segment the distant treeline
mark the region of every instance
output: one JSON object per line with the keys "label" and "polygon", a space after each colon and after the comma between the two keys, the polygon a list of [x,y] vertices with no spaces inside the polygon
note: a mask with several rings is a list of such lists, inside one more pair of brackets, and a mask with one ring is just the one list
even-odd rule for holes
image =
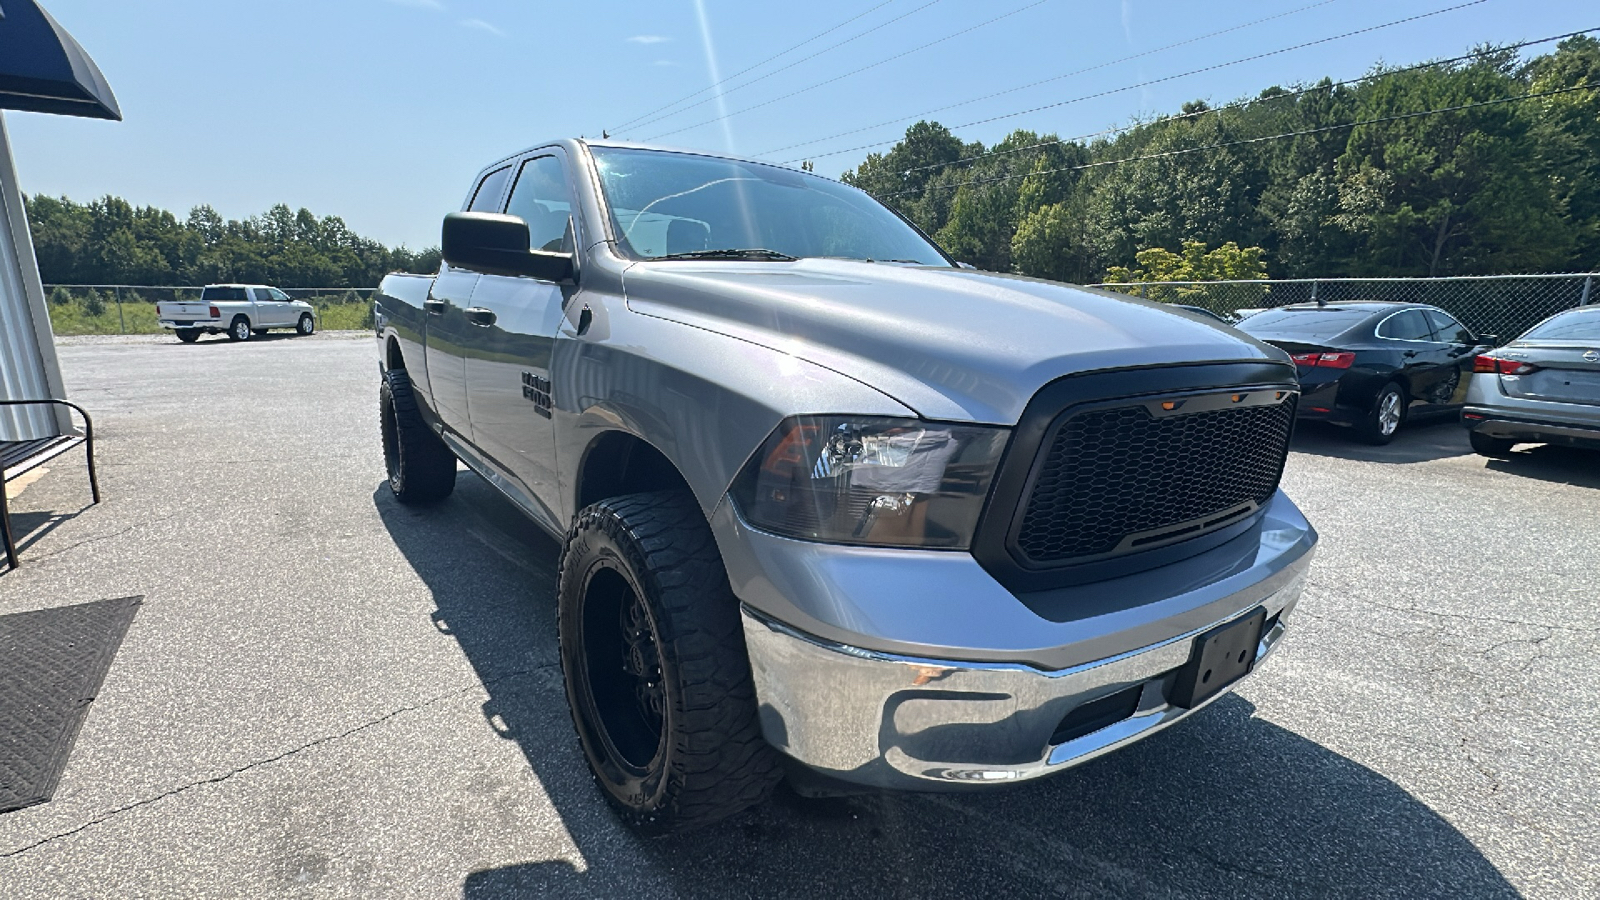
{"label": "distant treeline", "polygon": [[164,209],[134,206],[113,195],[83,205],[64,198],[33,196],[25,201],[41,275],[45,283],[86,284],[194,285],[224,282],[266,283],[286,288],[313,287],[373,287],[390,271],[436,272],[440,256],[436,247],[417,252],[401,247],[393,249],[353,233],[337,216],[317,217],[304,207],[296,212],[281,204],[247,220],[225,220],[210,206],[196,206],[183,221]]}
{"label": "distant treeline", "polygon": [[[1348,128],[1343,125],[1600,83],[1600,41],[1579,36],[1560,43],[1555,52],[1521,61],[1515,52],[1485,49],[1473,59],[1445,65],[1384,71],[1356,84],[1269,88],[1251,100],[1213,109],[1200,101],[1184,105],[1181,115],[1165,116],[1093,142],[1050,143],[1057,136],[1018,130],[995,146],[964,142],[938,123],[918,122],[888,153],[874,154],[842,179],[887,200],[932,235],[956,257],[985,268],[1077,282],[1100,281],[1112,267],[1134,267],[1139,251],[1157,247],[1181,254],[1187,243],[1263,248],[1266,271],[1274,277],[1423,276],[1588,271],[1600,266],[1600,87]],[[1294,138],[1248,141],[1293,132],[1310,132]]]}

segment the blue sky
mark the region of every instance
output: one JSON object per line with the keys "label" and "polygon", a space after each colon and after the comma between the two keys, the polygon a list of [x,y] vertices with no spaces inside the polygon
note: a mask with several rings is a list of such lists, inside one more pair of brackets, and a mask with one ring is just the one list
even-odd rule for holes
{"label": "blue sky", "polygon": [[[107,193],[182,213],[203,202],[236,219],[280,202],[342,217],[357,231],[391,244],[433,245],[443,213],[457,208],[473,174],[489,161],[551,136],[598,135],[690,94],[853,17],[854,21],[763,68],[726,82],[727,93],[658,122],[621,130],[623,136],[778,160],[818,154],[817,171],[833,176],[861,161],[868,150],[819,155],[898,137],[906,121],[775,153],[770,151],[1048,79],[1056,80],[931,116],[951,126],[1160,78],[1454,5],[1466,0],[1334,0],[1263,23],[1119,63],[1125,57],[1318,3],[1314,0],[1208,3],[1180,0],[811,0],[800,5],[701,0],[548,2],[544,0],[140,0],[44,0],[44,5],[95,57],[118,96],[127,121],[112,123],[7,113],[23,190],[88,200]],[[1483,42],[1507,43],[1600,26],[1600,7],[1591,0],[1487,0],[1464,9],[1265,59],[959,130],[962,138],[992,143],[1017,126],[1069,137],[1126,122],[1131,116],[1174,111],[1187,100],[1226,101],[1274,84],[1357,77],[1378,61],[1401,64],[1464,53]]]}

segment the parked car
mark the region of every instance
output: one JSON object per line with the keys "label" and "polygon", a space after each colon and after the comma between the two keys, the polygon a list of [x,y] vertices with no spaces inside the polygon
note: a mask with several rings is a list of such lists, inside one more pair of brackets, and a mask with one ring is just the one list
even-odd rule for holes
{"label": "parked car", "polygon": [[1361,438],[1376,444],[1388,443],[1408,418],[1417,415],[1460,410],[1475,357],[1493,347],[1494,335],[1477,335],[1444,310],[1424,304],[1356,301],[1324,304],[1297,304],[1259,312],[1240,321],[1235,328],[1289,352],[1298,368],[1302,395],[1298,412],[1299,418],[1321,420],[1352,427]]}
{"label": "parked car", "polygon": [[454,489],[458,457],[562,544],[556,604],[567,697],[582,750],[605,797],[631,827],[654,834],[704,824],[761,801],[786,770],[802,792],[877,787],[941,790],[1013,783],[1059,771],[1148,736],[1215,700],[1256,667],[1285,634],[1305,579],[1317,534],[1280,488],[1298,393],[1293,364],[1280,352],[1233,330],[1135,297],[962,268],[906,220],[856,189],[803,172],[739,159],[568,139],[539,146],[487,166],[443,226],[440,272],[384,278],[375,305],[383,452],[393,496],[407,505],[439,501]]}
{"label": "parked car", "polygon": [[316,329],[316,313],[310,303],[292,298],[279,289],[263,285],[219,284],[205,286],[198,301],[160,301],[155,305],[160,326],[173,331],[180,341],[191,344],[203,334],[226,333],[233,341],[246,341],[256,334],[265,333],[274,328],[290,328],[300,335],[311,335]]}
{"label": "parked car", "polygon": [[1474,450],[1485,457],[1506,457],[1517,443],[1546,443],[1600,449],[1600,305],[1566,311],[1543,321],[1506,346],[1477,357],[1462,416]]}

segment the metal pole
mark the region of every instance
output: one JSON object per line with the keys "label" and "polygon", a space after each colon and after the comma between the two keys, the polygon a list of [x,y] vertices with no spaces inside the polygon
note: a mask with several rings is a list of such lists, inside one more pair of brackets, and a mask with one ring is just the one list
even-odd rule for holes
{"label": "metal pole", "polygon": [[1325,305],[1318,295],[1318,288],[1319,284],[1317,280],[1313,280],[1311,283],[1311,300],[1319,306]]}
{"label": "metal pole", "polygon": [[1588,275],[1585,279],[1579,304],[1579,306],[1587,306],[1591,302],[1592,292],[1593,275]]}
{"label": "metal pole", "polygon": [[114,287],[115,299],[118,308],[119,318],[119,327],[122,334],[127,334],[122,302],[121,286]]}

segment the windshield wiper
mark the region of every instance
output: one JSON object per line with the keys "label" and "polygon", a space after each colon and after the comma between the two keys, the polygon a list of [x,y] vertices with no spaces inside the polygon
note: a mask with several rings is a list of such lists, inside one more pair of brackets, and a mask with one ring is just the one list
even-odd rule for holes
{"label": "windshield wiper", "polygon": [[796,257],[773,250],[761,248],[750,248],[746,249],[711,249],[678,253],[654,257],[655,260],[690,260],[694,259],[725,260],[798,261]]}

